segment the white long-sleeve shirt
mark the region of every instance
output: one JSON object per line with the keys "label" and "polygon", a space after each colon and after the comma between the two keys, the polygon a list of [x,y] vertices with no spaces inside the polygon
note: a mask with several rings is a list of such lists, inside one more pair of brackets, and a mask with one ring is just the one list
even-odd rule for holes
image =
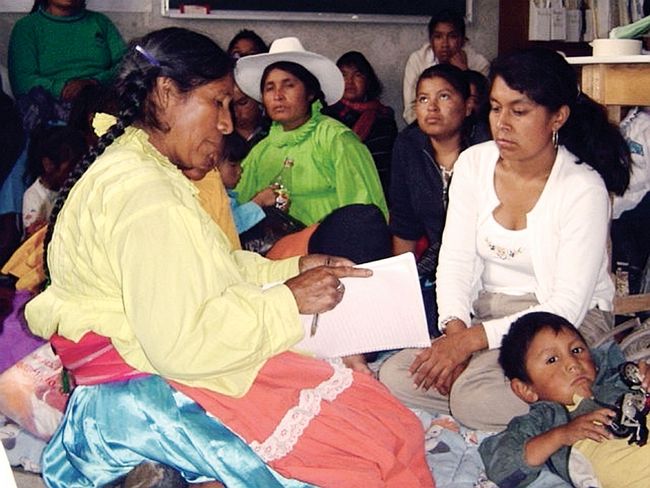
{"label": "white long-sleeve shirt", "polygon": [[650,113],[635,107],[629,112],[620,125],[621,132],[626,139],[629,147],[633,164],[629,185],[623,196],[615,196],[613,200],[613,219],[619,218],[623,212],[635,208],[650,189]]}
{"label": "white long-sleeve shirt", "polygon": [[[589,309],[597,306],[603,310],[612,310],[614,287],[608,272],[609,261],[606,249],[610,213],[608,193],[600,176],[588,165],[574,163],[578,159],[561,145],[550,175],[543,191],[533,209],[527,214],[527,225],[531,235],[531,251],[536,288],[534,292],[540,304],[519,313],[484,322],[489,348],[498,348],[511,323],[520,316],[532,311],[547,311],[564,317],[572,323],[579,325]],[[456,316],[469,325],[472,302],[481,288],[482,262],[476,251],[476,228],[487,219],[499,203],[494,187],[494,174],[499,153],[496,145],[492,140],[469,148],[462,153],[455,165],[450,191],[450,198],[437,271],[437,299],[440,319]]]}
{"label": "white long-sleeve shirt", "polygon": [[[404,107],[403,118],[409,124],[415,120],[415,114],[412,105],[416,95],[416,83],[421,73],[427,68],[439,63],[434,54],[430,42],[427,42],[419,49],[413,52],[408,58],[404,73],[403,88],[403,97]],[[478,53],[466,42],[462,48],[467,57],[468,68],[479,72],[487,76],[489,69],[489,62],[485,57]]]}

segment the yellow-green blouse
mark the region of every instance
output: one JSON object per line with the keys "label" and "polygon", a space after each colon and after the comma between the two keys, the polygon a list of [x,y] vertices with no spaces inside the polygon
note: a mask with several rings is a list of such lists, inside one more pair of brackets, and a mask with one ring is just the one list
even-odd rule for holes
{"label": "yellow-green blouse", "polygon": [[193,386],[203,387],[232,396],[241,396],[247,391],[266,359],[290,348],[303,337],[296,303],[288,287],[279,285],[263,290],[261,284],[284,280],[298,273],[298,258],[272,262],[250,252],[232,249],[226,236],[198,203],[196,187],[148,142],[147,133],[135,128],[129,128],[95,162],[73,188],[58,219],[48,253],[52,284],[26,306],[28,324],[35,334],[47,338],[56,333],[75,341],[89,331],[108,337],[125,361],[138,370],[157,374]]}

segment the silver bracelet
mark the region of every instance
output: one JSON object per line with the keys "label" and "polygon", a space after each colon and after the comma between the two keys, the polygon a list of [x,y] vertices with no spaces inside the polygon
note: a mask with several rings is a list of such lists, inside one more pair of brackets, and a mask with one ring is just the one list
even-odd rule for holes
{"label": "silver bracelet", "polygon": [[455,320],[461,320],[459,317],[455,316],[449,316],[447,317],[446,317],[440,321],[439,322],[439,326],[438,328],[443,335],[446,331],[447,327],[449,323]]}

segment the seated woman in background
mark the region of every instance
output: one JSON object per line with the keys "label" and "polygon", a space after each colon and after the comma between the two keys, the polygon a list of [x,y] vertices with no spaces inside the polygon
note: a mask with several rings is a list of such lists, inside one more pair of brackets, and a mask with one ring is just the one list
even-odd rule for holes
{"label": "seated woman in background", "polygon": [[575,72],[559,53],[544,49],[531,49],[508,54],[494,62],[491,73],[490,124],[494,140],[466,149],[456,162],[437,272],[436,289],[441,335],[426,351],[404,350],[385,362],[379,377],[408,405],[450,413],[469,427],[492,431],[503,429],[512,417],[527,412],[528,406],[513,394],[497,362],[501,339],[515,319],[530,311],[546,311],[560,315],[578,326],[589,345],[611,328],[614,289],[608,270],[607,239],[609,224],[609,191],[620,194],[628,186],[630,158],[627,146],[617,127],[609,123],[604,108],[579,91]]}
{"label": "seated woman in background", "polygon": [[379,175],[386,198],[389,199],[390,177],[390,166],[393,143],[397,135],[397,128],[393,110],[379,101],[383,88],[381,83],[369,62],[361,52],[351,51],[342,55],[336,62],[343,76],[345,82],[343,95],[340,101],[323,109],[323,113],[337,119],[353,130],[368,148],[372,156]]}
{"label": "seated woman in background", "polygon": [[240,203],[248,201],[259,191],[275,181],[286,162],[292,165],[290,182],[287,186],[291,201],[289,214],[307,225],[315,223],[336,209],[354,203],[367,203],[377,205],[387,216],[387,208],[378,175],[369,151],[352,131],[339,122],[320,113],[324,104],[337,102],[343,93],[344,83],[341,73],[334,63],[325,57],[304,50],[298,39],[290,37],[274,41],[269,53],[241,58],[237,63],[235,73],[237,84],[249,96],[263,102],[267,114],[273,121],[269,135],[255,146],[242,164],[243,174],[237,189]]}
{"label": "seated woman in background", "polygon": [[66,126],[48,126],[35,129],[30,135],[28,150],[28,164],[26,177],[34,183],[25,192],[23,199],[23,227],[26,238],[49,221],[50,214],[60,190],[69,174],[85,154],[87,147],[84,135],[79,131]]}
{"label": "seated woman in background", "polygon": [[84,0],[55,1],[51,0],[35,0],[31,14],[17,21],[12,30],[9,43],[8,66],[13,93],[21,109],[28,131],[41,123],[56,118],[66,120],[68,107],[54,107],[59,102],[71,102],[83,87],[89,84],[107,84],[113,79],[115,71],[124,51],[125,45],[118,31],[110,20],[103,14],[86,10]]}
{"label": "seated woman in background", "polygon": [[389,228],[393,236],[393,253],[416,252],[417,242],[424,237],[428,240],[428,247],[417,264],[422,282],[422,289],[429,326],[432,333],[437,335],[437,318],[435,302],[435,274],[448,201],[447,194],[455,163],[461,151],[470,145],[468,117],[471,112],[467,102],[470,94],[469,86],[462,70],[452,65],[436,65],[425,70],[420,76],[417,83],[415,105],[416,123],[405,128],[398,136],[393,151]]}
{"label": "seated woman in background", "polygon": [[[251,147],[268,135],[270,120],[264,114],[263,106],[256,100],[243,93],[236,85],[235,89],[233,103],[235,131],[247,141]],[[243,29],[238,32],[230,42],[227,53],[236,60],[246,56],[264,53],[268,52],[268,47],[258,34],[251,30]]]}
{"label": "seated woman in background", "polygon": [[45,246],[51,284],[27,305],[26,316],[32,332],[51,340],[78,385],[71,395],[63,422],[43,454],[43,475],[48,486],[105,486],[147,459],[173,467],[192,483],[218,479],[227,486],[278,487],[434,486],[424,455],[424,438],[420,421],[373,379],[333,363],[289,351],[306,335],[298,313],[322,313],[336,306],[346,292],[339,279],[348,276],[361,279],[371,272],[353,267],[351,261],[321,254],[272,262],[247,251],[234,251],[225,234],[200,206],[194,182],[212,171],[223,150],[223,136],[233,131],[230,108],[233,92],[231,59],[207,36],[173,27],[151,33],[130,46],[117,79],[121,110],[116,119],[102,114],[93,123],[102,136],[71,175],[52,214]]}

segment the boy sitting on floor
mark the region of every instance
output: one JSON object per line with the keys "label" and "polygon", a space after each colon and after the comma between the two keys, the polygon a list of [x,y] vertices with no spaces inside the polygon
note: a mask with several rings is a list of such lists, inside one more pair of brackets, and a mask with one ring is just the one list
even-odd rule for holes
{"label": "boy sitting on floor", "polygon": [[[516,395],[531,405],[530,412],[511,421],[506,430],[485,440],[479,448],[489,478],[502,488],[526,486],[534,481],[543,469],[548,469],[575,486],[630,487],[647,487],[650,476],[650,443],[643,446],[631,445],[627,439],[615,438],[608,428],[617,413],[604,405],[614,406],[621,395],[632,391],[620,378],[618,366],[626,360],[616,345],[610,343],[590,352],[578,330],[562,317],[544,312],[526,314],[513,323],[501,346],[499,361]],[[647,391],[650,381],[647,362],[640,362],[638,366],[643,388]]]}

